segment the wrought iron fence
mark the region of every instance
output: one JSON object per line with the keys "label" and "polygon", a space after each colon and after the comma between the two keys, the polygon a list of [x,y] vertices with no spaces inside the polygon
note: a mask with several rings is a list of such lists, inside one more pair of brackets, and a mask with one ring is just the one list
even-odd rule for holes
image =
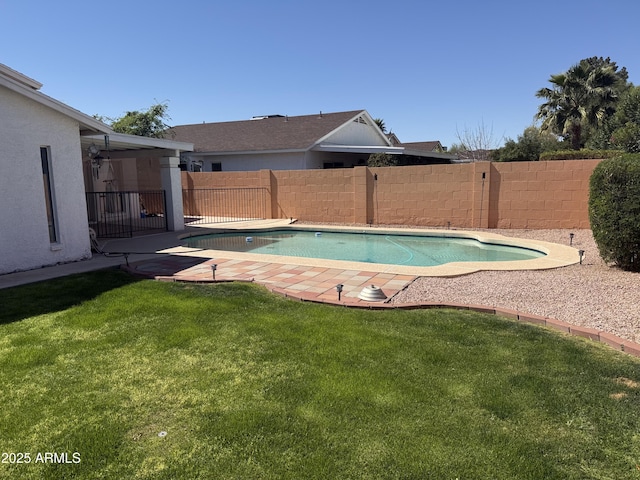
{"label": "wrought iron fence", "polygon": [[267,188],[214,188],[212,189],[189,189],[183,190],[183,203],[185,219],[185,223],[191,225],[195,224],[216,223],[254,219],[262,219],[267,217]]}
{"label": "wrought iron fence", "polygon": [[89,226],[94,229],[98,237],[109,238],[131,237],[135,235],[167,230],[166,209],[166,199],[164,191],[110,191],[106,192],[86,192]]}

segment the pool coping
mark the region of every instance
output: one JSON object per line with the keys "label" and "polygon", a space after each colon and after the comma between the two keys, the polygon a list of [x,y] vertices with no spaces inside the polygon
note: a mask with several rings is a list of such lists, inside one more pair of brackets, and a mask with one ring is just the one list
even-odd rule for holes
{"label": "pool coping", "polygon": [[365,270],[373,272],[405,275],[447,277],[465,275],[481,271],[541,270],[558,268],[579,263],[580,259],[579,250],[569,246],[536,240],[509,237],[496,233],[465,230],[379,227],[360,226],[356,227],[348,226],[300,225],[288,220],[285,222],[271,222],[235,225],[228,223],[218,227],[204,227],[196,235],[192,232],[177,236],[181,240],[194,236],[218,233],[230,233],[239,231],[254,232],[289,229],[322,232],[345,232],[390,233],[405,235],[419,235],[473,239],[481,242],[520,247],[543,252],[546,256],[528,260],[489,262],[456,262],[430,267],[409,266],[346,261],[228,251],[194,248],[183,246],[173,247],[159,252],[176,255],[213,258],[220,257],[227,258],[232,257],[240,260],[281,264],[295,264],[308,267],[327,267],[348,270]]}

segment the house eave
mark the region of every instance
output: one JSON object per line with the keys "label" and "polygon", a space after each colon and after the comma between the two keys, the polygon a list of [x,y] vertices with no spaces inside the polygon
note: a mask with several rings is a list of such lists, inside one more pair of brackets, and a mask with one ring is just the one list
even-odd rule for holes
{"label": "house eave", "polygon": [[340,153],[366,153],[370,154],[377,153],[384,153],[392,155],[404,155],[428,158],[436,158],[440,159],[453,160],[457,158],[455,155],[437,152],[427,152],[423,150],[411,150],[404,147],[376,146],[360,146],[344,145],[322,144],[314,147],[312,150],[316,151]]}
{"label": "house eave", "polygon": [[284,149],[262,150],[231,151],[198,151],[190,152],[190,156],[199,156],[203,157],[212,156],[224,156],[247,155],[272,154],[291,153],[304,153],[310,149],[305,148],[303,149]]}
{"label": "house eave", "polygon": [[[175,141],[170,139],[145,137],[112,132],[108,134],[109,148],[114,151],[123,150],[150,150],[157,149],[177,151],[181,152],[192,151],[194,147],[192,143]],[[89,140],[99,144],[105,141],[104,139],[105,135],[85,135],[83,139],[85,142]]]}
{"label": "house eave", "polygon": [[339,153],[370,153],[368,154],[379,153],[396,154],[400,155],[404,153],[404,149],[401,147],[379,146],[365,146],[345,145],[325,144],[321,144],[313,147],[311,150],[315,151]]}
{"label": "house eave", "polygon": [[99,121],[77,110],[42,93],[35,88],[40,83],[33,81],[31,83],[27,80],[19,81],[0,72],[0,85],[53,110],[77,121],[80,127],[80,131],[84,133],[103,133],[108,134],[112,133],[111,128]]}
{"label": "house eave", "polygon": [[422,157],[436,158],[452,160],[457,159],[457,156],[453,154],[437,152],[429,152],[422,150],[413,150],[404,148],[403,155],[408,155]]}

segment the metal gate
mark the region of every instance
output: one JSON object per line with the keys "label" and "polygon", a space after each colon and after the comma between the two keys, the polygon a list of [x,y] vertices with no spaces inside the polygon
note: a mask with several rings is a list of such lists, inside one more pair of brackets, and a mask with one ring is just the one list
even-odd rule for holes
{"label": "metal gate", "polygon": [[119,238],[158,232],[167,231],[166,206],[165,191],[112,191],[110,192],[86,192],[89,226],[94,229],[98,237],[107,238]]}
{"label": "metal gate", "polygon": [[188,225],[262,219],[267,218],[267,188],[224,188],[202,189],[189,189],[183,190],[183,202],[185,221]]}

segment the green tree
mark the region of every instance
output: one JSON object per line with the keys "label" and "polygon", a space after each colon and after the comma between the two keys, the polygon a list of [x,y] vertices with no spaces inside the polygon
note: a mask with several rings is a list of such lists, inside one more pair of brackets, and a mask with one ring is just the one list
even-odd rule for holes
{"label": "green tree", "polygon": [[368,166],[373,167],[396,166],[399,165],[399,156],[385,153],[374,153],[369,156],[367,164]]}
{"label": "green tree", "polygon": [[536,96],[545,100],[538,110],[536,118],[542,121],[541,129],[569,139],[573,149],[578,150],[585,144],[584,134],[586,129],[602,126],[615,112],[615,107],[621,93],[628,87],[627,82],[628,74],[625,68],[618,70],[617,64],[608,58],[592,57],[582,60],[567,71],[550,77],[551,88],[543,88],[536,92]]}
{"label": "green tree", "polygon": [[165,121],[169,119],[167,103],[160,103],[151,106],[146,111],[132,111],[126,112],[124,116],[114,119],[106,117],[94,116],[99,120],[110,125],[115,132],[133,135],[159,138],[163,138],[165,132],[169,127]]}
{"label": "green tree", "polygon": [[630,153],[636,153],[640,152],[640,87],[632,87],[624,94],[619,103],[614,119],[613,124],[615,128],[611,134],[611,143],[614,147]]}
{"label": "green tree", "polygon": [[494,161],[506,162],[513,161],[534,161],[539,160],[541,153],[558,149],[561,144],[558,140],[557,137],[549,132],[544,132],[534,126],[525,129],[522,135],[518,135],[517,142],[510,138],[506,140],[504,146],[494,151],[492,157]]}
{"label": "green tree", "polygon": [[384,120],[380,118],[375,118],[374,121],[381,131],[386,134],[387,132],[386,126]]}

